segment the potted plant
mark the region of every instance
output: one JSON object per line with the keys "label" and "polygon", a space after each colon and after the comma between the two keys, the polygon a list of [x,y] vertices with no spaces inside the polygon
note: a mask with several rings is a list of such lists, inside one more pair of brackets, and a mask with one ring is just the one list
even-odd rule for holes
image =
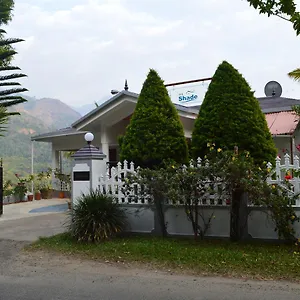
{"label": "potted plant", "polygon": [[51,169],[48,169],[48,170],[44,172],[40,172],[37,176],[37,182],[38,180],[37,189],[40,191],[42,200],[43,199],[48,199],[50,198],[51,186]]}
{"label": "potted plant", "polygon": [[70,179],[70,175],[66,174],[64,174],[58,169],[56,169],[54,173],[55,177],[55,178],[59,180],[61,189],[59,193],[59,198],[66,198],[67,195],[66,194],[70,189],[71,180]]}
{"label": "potted plant", "polygon": [[39,189],[35,189],[34,194],[34,199],[37,200],[41,200],[41,193]]}
{"label": "potted plant", "polygon": [[33,201],[33,197],[34,197],[32,193],[28,193],[27,196],[27,200],[29,201]]}
{"label": "potted plant", "polygon": [[33,180],[33,175],[29,175],[28,177],[22,177],[18,174],[15,174],[15,175],[18,180],[18,181],[15,187],[14,188],[14,194],[16,197],[17,202],[23,201],[27,199],[25,196],[27,191],[28,191],[28,186]]}
{"label": "potted plant", "polygon": [[15,185],[14,190],[14,194],[16,201],[16,203],[18,203],[22,201],[24,201],[25,195],[27,191],[27,188],[25,184],[21,182],[19,182]]}
{"label": "potted plant", "polygon": [[12,202],[13,199],[12,199],[14,192],[13,185],[11,180],[7,180],[9,181],[5,181],[3,185],[3,195],[6,199],[7,204],[8,203]]}

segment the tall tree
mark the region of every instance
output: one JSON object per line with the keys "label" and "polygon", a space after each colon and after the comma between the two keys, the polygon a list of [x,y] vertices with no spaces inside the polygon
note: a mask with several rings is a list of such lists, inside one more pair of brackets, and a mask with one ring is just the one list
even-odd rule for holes
{"label": "tall tree", "polygon": [[[300,35],[300,13],[297,9],[296,5],[295,0],[247,0],[250,4],[252,6],[256,9],[258,9],[260,13],[266,14],[269,16],[276,16],[282,19],[292,23],[297,35]],[[289,77],[297,81],[300,81],[300,69],[298,68],[288,73]]]}
{"label": "tall tree", "polygon": [[260,108],[258,100],[254,96],[248,84],[241,74],[230,64],[224,60],[218,67],[213,77],[200,109],[198,117],[195,124],[192,136],[192,151],[194,157],[203,157],[208,151],[207,143],[213,143],[224,150],[233,150],[236,145],[241,150],[249,151],[256,163],[260,164],[268,161],[273,162],[277,152],[264,115]]}
{"label": "tall tree", "polygon": [[12,17],[12,13],[14,6],[14,0],[0,0],[0,26],[4,25],[3,24],[7,25],[10,20],[11,22]]}
{"label": "tall tree", "polygon": [[134,162],[141,167],[147,167],[154,168],[161,165],[166,160],[170,160],[179,163],[185,163],[188,158],[188,152],[186,140],[185,141],[183,126],[180,121],[178,113],[174,105],[171,101],[163,81],[155,70],[151,69],[144,83],[140,94],[137,103],[134,113],[124,135],[121,140],[120,146],[121,150],[120,156],[121,160],[126,160]]}
{"label": "tall tree", "polygon": [[[0,73],[4,75],[0,75],[0,125],[1,123],[0,131],[4,129],[2,125],[7,122],[9,116],[20,114],[17,112],[8,112],[7,108],[26,101],[26,99],[22,98],[19,94],[26,91],[28,89],[20,87],[20,83],[15,81],[15,79],[21,78],[27,75],[18,72],[14,73],[10,72],[20,70],[18,67],[12,66],[11,67],[10,63],[14,56],[17,52],[13,49],[12,45],[19,42],[23,41],[22,39],[14,38],[5,38],[6,31],[0,28]],[[7,24],[11,20],[14,1],[10,0],[0,0],[0,26]]]}
{"label": "tall tree", "polygon": [[297,35],[299,35],[300,33],[300,13],[297,9],[295,0],[247,0],[251,6],[258,10],[261,14],[266,14],[270,17],[271,16],[276,16],[282,19],[292,23]]}
{"label": "tall tree", "polygon": [[[15,81],[11,81],[19,78],[26,77],[26,75],[22,73],[17,73],[7,74],[6,72],[20,70],[18,67],[10,66],[5,63],[1,63],[14,56],[17,52],[12,49],[3,50],[0,54],[0,73],[5,72],[6,75],[0,75],[0,87],[3,88],[8,87],[12,88],[2,89],[0,91],[0,105],[4,107],[10,107],[20,103],[26,102],[26,100],[18,94],[27,91],[27,88],[17,87],[14,86],[20,86],[20,83]],[[0,47],[10,46],[11,45],[23,41],[22,39],[0,39]],[[5,33],[5,30],[1,30],[2,33]],[[10,113],[13,114],[18,114],[16,113]]]}

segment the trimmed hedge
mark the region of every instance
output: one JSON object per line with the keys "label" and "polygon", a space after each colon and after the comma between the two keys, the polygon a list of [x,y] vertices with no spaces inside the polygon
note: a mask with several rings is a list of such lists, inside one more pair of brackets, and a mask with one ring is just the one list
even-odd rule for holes
{"label": "trimmed hedge", "polygon": [[194,157],[203,157],[208,151],[207,143],[213,143],[224,150],[233,150],[234,146],[238,146],[241,151],[249,151],[257,164],[269,161],[274,163],[277,151],[271,135],[264,115],[260,108],[258,100],[254,96],[249,85],[243,77],[232,65],[225,61],[223,61],[216,70],[202,104],[194,128],[192,136],[192,153]]}
{"label": "trimmed hedge", "polygon": [[165,160],[177,163],[186,163],[188,159],[188,150],[183,127],[180,121],[178,113],[174,105],[171,101],[163,81],[155,70],[151,68],[141,90],[134,113],[128,126],[125,135],[120,138],[120,156],[121,160],[133,161],[137,165],[141,167],[146,167],[153,168],[161,166]]}

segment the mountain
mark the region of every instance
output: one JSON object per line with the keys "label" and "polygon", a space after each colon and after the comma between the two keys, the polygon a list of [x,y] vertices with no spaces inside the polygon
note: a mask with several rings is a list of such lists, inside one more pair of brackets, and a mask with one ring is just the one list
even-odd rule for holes
{"label": "mountain", "polygon": [[[80,114],[60,100],[48,98],[38,99],[27,97],[28,102],[17,105],[14,109],[22,114],[19,116],[12,116],[7,125],[7,129],[0,138],[0,155],[3,159],[4,167],[4,175],[5,179],[15,179],[14,173],[23,174],[28,174],[31,170],[31,136],[51,131],[69,126],[81,116]],[[51,146],[47,143],[35,143],[34,156],[34,160],[35,172],[38,172],[51,166]]]}
{"label": "mountain", "polygon": [[38,100],[35,100],[31,98],[25,103],[21,104],[16,108],[21,114],[24,112],[30,115],[43,121],[44,124],[53,128],[58,129],[69,126],[75,121],[81,117],[82,115],[69,106],[61,101],[56,99],[47,98],[43,98]]}
{"label": "mountain", "polygon": [[[104,96],[101,98],[95,103],[91,103],[80,106],[71,107],[76,111],[81,115],[83,116],[85,115],[96,108],[97,106],[98,105],[100,105],[106,101],[110,98],[111,98],[111,95],[106,95],[108,96]],[[97,103],[97,105],[95,104]]]}

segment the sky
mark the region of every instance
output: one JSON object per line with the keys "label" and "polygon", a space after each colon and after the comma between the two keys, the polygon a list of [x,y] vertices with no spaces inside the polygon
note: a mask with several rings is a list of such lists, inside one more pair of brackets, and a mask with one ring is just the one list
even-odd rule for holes
{"label": "sky", "polygon": [[275,80],[282,85],[284,97],[300,98],[300,83],[294,82],[287,76],[288,72],[300,66],[299,52],[300,48],[300,35],[298,38],[290,23],[275,17],[262,16],[244,0],[84,0],[16,0],[13,20],[6,29],[9,37],[22,38],[26,41],[15,45],[18,51],[14,64],[19,66],[29,77],[21,81],[23,86],[29,89],[27,96],[56,98],[72,106],[79,106],[96,102],[101,103],[109,96],[112,89],[122,90],[127,78],[130,92],[139,92],[150,68],[155,68],[166,83],[189,80],[212,76],[220,63],[225,59],[242,73],[257,96],[264,96],[264,86],[268,81]]}

